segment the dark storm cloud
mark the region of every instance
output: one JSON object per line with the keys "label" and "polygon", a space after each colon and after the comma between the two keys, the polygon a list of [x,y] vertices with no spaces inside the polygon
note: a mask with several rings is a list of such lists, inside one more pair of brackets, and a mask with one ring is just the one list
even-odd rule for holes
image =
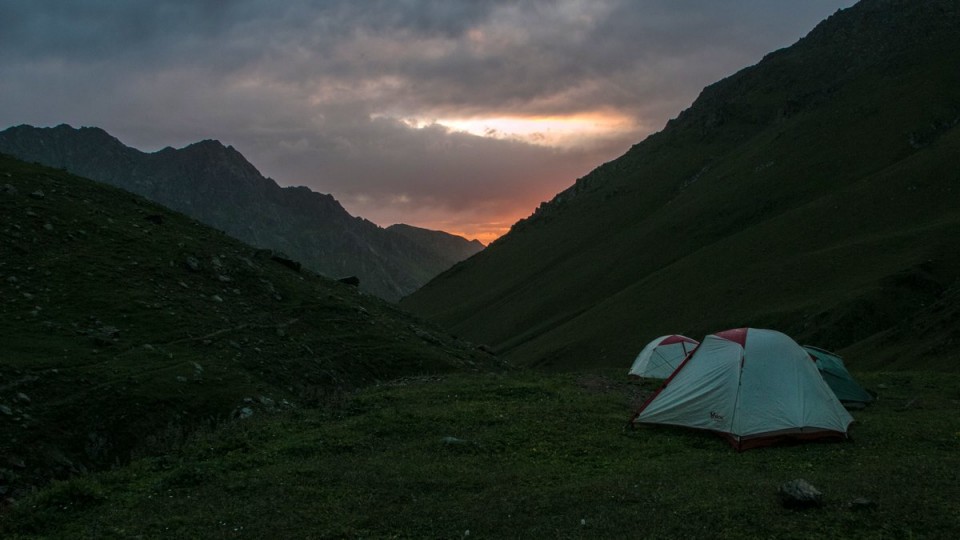
{"label": "dark storm cloud", "polygon": [[[342,199],[351,210],[383,223],[403,215],[477,214],[507,207],[520,216],[596,165],[615,156],[688,106],[703,86],[759,60],[766,52],[791,44],[823,18],[853,0],[740,0],[569,0],[547,1],[354,0],[321,1],[211,0],[33,2],[0,0],[0,127],[21,123],[99,125],[129,144],[148,150],[212,137],[234,145],[267,174],[286,184],[306,184]],[[600,111],[627,119],[629,125],[603,137],[584,137],[580,145],[555,148],[456,133],[430,122],[447,118],[592,114]],[[418,129],[404,122],[419,120]]]}

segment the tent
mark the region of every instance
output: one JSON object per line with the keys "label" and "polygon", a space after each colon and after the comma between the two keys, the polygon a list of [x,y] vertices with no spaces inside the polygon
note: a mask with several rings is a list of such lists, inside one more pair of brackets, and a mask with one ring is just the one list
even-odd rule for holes
{"label": "tent", "polygon": [[820,375],[809,354],[789,337],[777,331],[748,328],[740,328],[709,335],[699,345],[639,410],[631,421],[635,423],[666,424],[714,431],[723,436],[738,450],[767,445],[783,439],[845,438],[852,419]]}
{"label": "tent", "polygon": [[837,397],[841,402],[870,403],[874,398],[862,387],[856,382],[847,370],[841,357],[826,350],[804,344],[803,348],[814,358],[816,365],[824,379]]}
{"label": "tent", "polygon": [[680,335],[665,335],[657,338],[646,345],[633,362],[628,374],[635,377],[665,379],[669,377],[690,351],[694,349],[698,344],[696,340]]}

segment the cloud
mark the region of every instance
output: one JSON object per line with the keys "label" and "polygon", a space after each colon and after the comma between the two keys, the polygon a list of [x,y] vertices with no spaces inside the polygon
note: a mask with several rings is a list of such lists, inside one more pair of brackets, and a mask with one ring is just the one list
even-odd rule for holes
{"label": "cloud", "polygon": [[[400,219],[416,224],[445,223],[461,231],[520,218],[601,162],[614,158],[689,105],[703,86],[759,60],[763,54],[792,43],[837,8],[849,6],[853,0],[747,0],[733,3],[708,0],[543,0],[513,1],[387,0],[193,1],[122,2],[85,0],[52,4],[0,0],[0,126],[23,123],[97,125],[137,148],[152,150],[213,137],[236,147],[264,172],[284,184],[301,184],[335,195],[353,212],[385,225]],[[562,136],[535,122],[545,118],[608,118],[611,125]],[[491,130],[457,131],[471,121]],[[510,125],[533,125],[523,133],[509,132]]]}

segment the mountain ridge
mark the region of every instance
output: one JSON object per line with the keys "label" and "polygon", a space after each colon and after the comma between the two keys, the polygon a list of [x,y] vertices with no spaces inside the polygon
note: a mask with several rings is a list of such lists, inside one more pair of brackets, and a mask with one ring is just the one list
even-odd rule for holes
{"label": "mountain ridge", "polygon": [[[864,1],[827,19],[794,46],[768,54],[761,62],[706,87],[696,101],[658,132],[574,183],[471,260],[458,264],[403,301],[402,305],[521,363],[572,367],[586,365],[626,365],[647,340],[666,333],[704,334],[729,327],[769,325],[835,349],[849,347],[896,326],[895,315],[908,319],[955,286],[960,271],[953,232],[959,218],[950,164],[956,157],[960,73],[946,68],[960,61],[954,42],[960,35],[956,4]],[[815,253],[833,253],[839,273],[824,273]],[[863,348],[871,362],[895,362],[892,353]],[[909,216],[916,231],[890,216]],[[942,355],[928,362],[952,369]],[[908,246],[897,239],[910,236],[918,245]],[[918,231],[926,227],[937,233],[928,238]],[[928,279],[937,287],[912,287]],[[887,189],[904,195],[892,198]]]}
{"label": "mountain ridge", "polygon": [[129,147],[102,129],[91,127],[76,129],[63,124],[49,129],[24,125],[12,127],[0,132],[0,151],[25,160],[63,169],[140,194],[220,229],[250,244],[281,251],[321,273],[336,278],[354,275],[360,278],[360,288],[389,300],[396,300],[414,290],[445,268],[481,249],[483,245],[440,231],[423,232],[415,236],[385,229],[363,218],[351,216],[331,195],[318,193],[302,186],[281,187],[274,180],[265,177],[236,149],[211,139],[196,142],[179,149],[168,147],[149,154]]}

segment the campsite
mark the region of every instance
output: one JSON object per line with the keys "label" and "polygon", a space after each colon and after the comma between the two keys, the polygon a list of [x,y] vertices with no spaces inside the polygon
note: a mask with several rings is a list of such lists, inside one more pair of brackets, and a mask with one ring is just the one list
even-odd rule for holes
{"label": "campsite", "polygon": [[[483,376],[452,375],[406,379],[365,389],[326,408],[262,417],[174,444],[178,451],[136,461],[129,467],[58,483],[23,502],[12,515],[25,537],[289,537],[362,537],[377,536],[471,538],[536,537],[581,538],[775,537],[786,538],[951,538],[957,526],[960,425],[956,420],[959,380],[956,375],[903,372],[869,374],[862,382],[880,391],[880,399],[865,410],[855,411],[850,442],[809,443],[738,452],[715,434],[658,426],[625,427],[628,410],[654,390],[652,385],[627,382],[621,369],[567,374],[517,373]],[[778,486],[801,477],[823,492],[823,507],[799,511],[783,508],[776,497]]]}
{"label": "campsite", "polygon": [[[141,199],[58,171],[5,159],[0,162],[8,182],[3,216],[26,224],[37,211],[102,232],[88,252],[111,254],[71,259],[60,257],[80,240],[56,234],[33,222],[51,259],[34,262],[43,269],[45,294],[65,299],[26,317],[16,313],[0,320],[25,351],[32,342],[70,350],[85,361],[71,367],[42,351],[44,363],[25,355],[18,364],[0,364],[16,392],[2,397],[7,462],[1,468],[4,503],[0,529],[5,538],[192,537],[468,537],[644,537],[648,538],[776,536],[782,538],[948,538],[956,530],[960,483],[960,377],[948,370],[852,369],[856,380],[878,397],[853,415],[847,440],[782,444],[739,452],[714,433],[677,427],[629,423],[632,414],[657,391],[663,380],[628,377],[632,355],[615,368],[598,367],[555,373],[511,366],[347,285],[291,268],[227,237]],[[798,478],[822,492],[821,506],[802,510],[783,507],[778,488]],[[6,286],[19,291],[34,290],[36,272],[6,261]],[[138,300],[119,314],[108,308],[122,294]],[[370,361],[385,353],[407,359],[411,367]],[[106,289],[100,277],[123,271],[125,279]],[[227,327],[218,305],[238,302]],[[852,366],[870,366],[871,358],[846,358]],[[144,219],[160,212],[165,216],[160,226]],[[44,190],[43,200],[28,196],[37,185]],[[321,380],[303,378],[322,365]],[[270,309],[243,311],[245,301]],[[637,336],[638,349],[652,337]]]}
{"label": "campsite", "polygon": [[771,330],[740,328],[708,335],[680,364],[651,398],[638,409],[633,422],[664,424],[714,431],[726,437],[735,449],[740,450],[772,444],[784,439],[811,440],[825,438],[846,440],[848,427],[854,421],[821,375],[809,353],[784,334]]}
{"label": "campsite", "polygon": [[761,2],[508,1],[308,2],[157,2],[0,3],[0,407],[0,539],[224,538],[899,539],[950,539],[960,536],[960,5],[956,0],[765,0]]}

